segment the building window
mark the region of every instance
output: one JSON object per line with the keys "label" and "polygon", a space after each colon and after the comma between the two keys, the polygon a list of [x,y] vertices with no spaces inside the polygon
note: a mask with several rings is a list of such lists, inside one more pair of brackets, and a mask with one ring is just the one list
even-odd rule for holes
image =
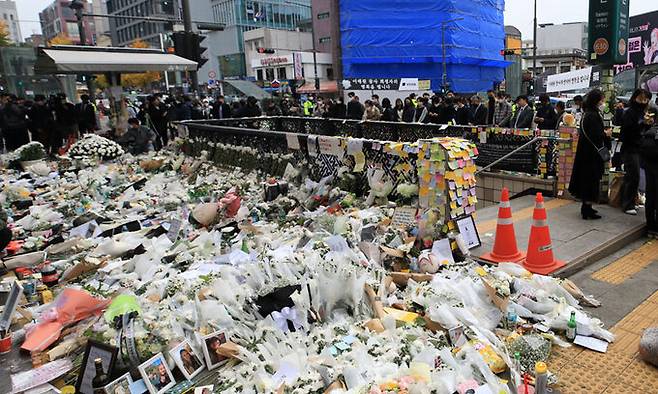
{"label": "building window", "polygon": [[266,74],[266,80],[271,81],[275,79],[274,74],[274,68],[268,68],[264,71],[266,71],[265,76]]}
{"label": "building window", "polygon": [[326,72],[328,81],[329,80],[333,80],[334,79],[334,75],[333,68],[327,68]]}
{"label": "building window", "polygon": [[331,37],[322,37],[319,39],[319,43],[322,44],[331,42]]}
{"label": "building window", "polygon": [[330,14],[329,12],[325,12],[317,14],[317,18],[318,20],[325,19],[329,18]]}
{"label": "building window", "polygon": [[567,66],[561,66],[561,68],[560,72],[563,73],[571,71],[571,66],[569,65],[565,65]]}
{"label": "building window", "polygon": [[263,79],[263,71],[262,69],[258,69],[257,72],[257,79],[258,81],[262,81]]}
{"label": "building window", "polygon": [[282,80],[287,79],[286,71],[286,67],[279,67],[277,71],[278,75],[278,79]]}

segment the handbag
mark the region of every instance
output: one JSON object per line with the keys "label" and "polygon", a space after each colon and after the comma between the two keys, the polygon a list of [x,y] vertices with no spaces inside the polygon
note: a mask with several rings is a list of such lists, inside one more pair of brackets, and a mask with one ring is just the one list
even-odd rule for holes
{"label": "handbag", "polygon": [[598,154],[604,163],[609,162],[611,159],[611,154],[604,143],[601,147],[597,147],[589,137],[586,132],[584,128],[583,122],[581,120],[581,129],[583,132],[583,134],[596,150]]}

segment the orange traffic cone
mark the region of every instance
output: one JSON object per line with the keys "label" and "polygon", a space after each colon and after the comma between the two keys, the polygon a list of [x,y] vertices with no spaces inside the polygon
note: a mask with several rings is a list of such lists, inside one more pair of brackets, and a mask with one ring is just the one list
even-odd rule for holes
{"label": "orange traffic cone", "polygon": [[537,193],[536,198],[536,204],[533,215],[533,223],[528,244],[527,256],[522,265],[530,272],[546,275],[553,272],[566,265],[563,261],[555,260],[553,253],[551,239],[543,197],[541,193]]}
{"label": "orange traffic cone", "polygon": [[482,255],[481,258],[485,260],[497,263],[506,262],[520,262],[525,258],[525,254],[519,251],[517,247],[514,227],[512,219],[511,205],[509,199],[509,192],[507,188],[503,188],[500,201],[494,246],[492,252]]}

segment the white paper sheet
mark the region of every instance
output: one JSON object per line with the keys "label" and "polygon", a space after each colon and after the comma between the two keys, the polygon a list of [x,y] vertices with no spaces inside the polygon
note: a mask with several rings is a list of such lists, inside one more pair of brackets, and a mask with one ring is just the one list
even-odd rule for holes
{"label": "white paper sheet", "polygon": [[577,335],[574,340],[574,344],[593,350],[599,352],[603,353],[607,352],[608,342],[592,337],[583,336],[581,335]]}

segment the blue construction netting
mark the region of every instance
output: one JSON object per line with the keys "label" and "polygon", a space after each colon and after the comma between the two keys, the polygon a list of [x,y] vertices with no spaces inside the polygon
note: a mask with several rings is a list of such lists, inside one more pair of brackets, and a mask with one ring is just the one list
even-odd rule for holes
{"label": "blue construction netting", "polygon": [[499,53],[504,47],[504,0],[340,0],[340,20],[343,69],[345,78],[410,78],[429,79],[433,90],[440,90],[442,75],[442,22],[459,18],[463,19],[445,24],[445,53],[448,79],[451,89],[457,92],[476,92],[492,88],[493,84],[504,80],[504,69],[508,64]]}

